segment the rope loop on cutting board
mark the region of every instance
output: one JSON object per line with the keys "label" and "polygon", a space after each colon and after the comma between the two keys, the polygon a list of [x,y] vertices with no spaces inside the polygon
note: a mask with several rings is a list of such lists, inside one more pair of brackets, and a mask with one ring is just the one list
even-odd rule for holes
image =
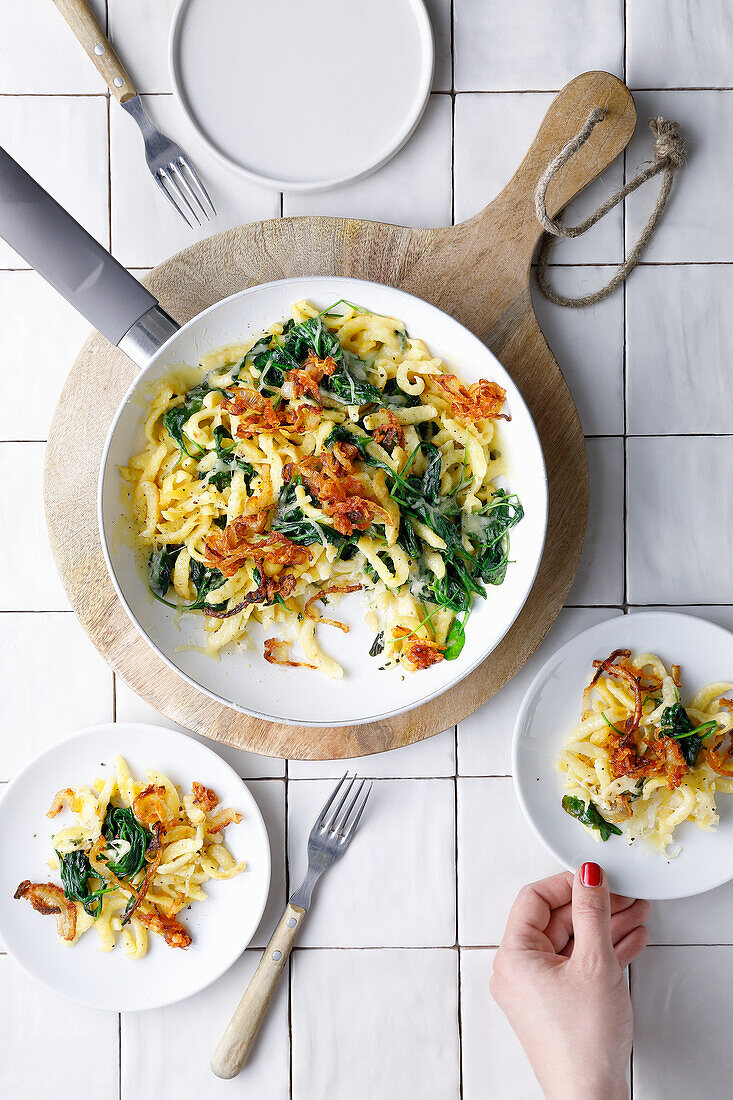
{"label": "rope loop on cutting board", "polygon": [[[594,106],[580,131],[563,148],[547,167],[540,178],[535,191],[535,213],[545,232],[539,250],[536,275],[539,288],[548,300],[557,305],[579,308],[595,304],[610,295],[629,275],[638,263],[652,236],[667,203],[676,171],[685,163],[686,141],[680,133],[678,123],[659,117],[650,119],[647,124],[654,136],[654,159],[618,191],[603,202],[587,219],[575,226],[568,226],[548,216],[546,204],[547,189],[557,173],[583,146],[596,126],[605,119],[605,110]],[[631,252],[604,287],[588,295],[572,298],[559,294],[549,286],[547,275],[550,252],[557,237],[574,238],[586,232],[611,210],[644,183],[660,173],[664,173],[661,188],[653,211]]]}

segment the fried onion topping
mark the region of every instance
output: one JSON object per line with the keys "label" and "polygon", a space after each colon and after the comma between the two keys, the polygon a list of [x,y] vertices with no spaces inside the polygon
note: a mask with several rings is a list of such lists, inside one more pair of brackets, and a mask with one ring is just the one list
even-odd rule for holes
{"label": "fried onion topping", "polygon": [[192,940],[190,935],[182,924],[176,919],[161,912],[159,906],[153,906],[152,911],[140,910],[136,913],[137,918],[146,928],[155,933],[162,936],[168,946],[178,948],[185,949],[190,946]]}
{"label": "fried onion topping", "polygon": [[456,419],[465,426],[485,418],[511,420],[510,416],[502,412],[507,392],[497,383],[482,379],[468,387],[454,374],[431,377],[430,385],[436,387],[447,400]]}
{"label": "fried onion topping", "polygon": [[280,532],[268,531],[266,537],[255,541],[251,539],[249,524],[240,522],[246,517],[237,517],[222,531],[217,529],[206,539],[204,557],[205,563],[210,567],[217,568],[226,577],[232,577],[247,560],[266,562],[283,567],[309,562],[311,555],[309,549],[295,543]]}
{"label": "fried onion topping", "polygon": [[142,825],[151,826],[155,823],[169,824],[173,816],[167,802],[165,786],[158,786],[150,784],[133,799],[132,810],[135,817]]}
{"label": "fried onion topping", "polygon": [[28,880],[24,880],[17,888],[14,894],[14,899],[27,899],[36,911],[45,915],[56,915],[59,935],[68,942],[72,942],[76,934],[77,910],[75,904],[66,897],[61,887],[52,883],[32,883]]}
{"label": "fried onion topping", "polygon": [[328,595],[337,593],[342,594],[348,594],[362,589],[362,584],[344,585],[343,586],[333,585],[319,591],[307,600],[304,609],[305,615],[314,621],[326,625],[330,625],[339,629],[345,633],[349,633],[349,626],[337,620],[327,618],[314,614],[311,610],[311,605]]}
{"label": "fried onion topping", "polygon": [[289,660],[285,655],[288,651],[289,645],[288,641],[272,638],[264,641],[264,659],[270,663],[294,668],[301,667],[311,669],[316,667],[309,663]]}
{"label": "fried onion topping", "polygon": [[207,813],[215,809],[219,802],[218,798],[213,790],[204,786],[204,785],[194,781],[192,785],[193,798],[194,804]]}

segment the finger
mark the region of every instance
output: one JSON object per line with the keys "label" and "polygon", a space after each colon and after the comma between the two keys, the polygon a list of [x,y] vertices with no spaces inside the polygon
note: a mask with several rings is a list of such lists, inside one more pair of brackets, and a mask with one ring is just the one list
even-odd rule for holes
{"label": "finger", "polygon": [[573,958],[597,962],[611,960],[613,953],[610,927],[611,917],[610,897],[606,878],[601,868],[596,863],[584,863],[574,878],[572,898],[572,909],[574,936]]}
{"label": "finger", "polygon": [[[551,942],[556,952],[561,953],[573,935],[572,912],[572,904],[569,903],[552,911],[550,918],[545,930],[545,934]],[[635,899],[611,893],[610,898],[611,916],[631,908],[636,903]],[[633,925],[625,930],[629,931]]]}
{"label": "finger", "polygon": [[502,942],[510,946],[526,946],[528,940],[536,941],[539,933],[544,934],[553,910],[569,903],[572,896],[573,877],[566,871],[557,875],[536,882],[522,888],[510,910],[504,937]]}
{"label": "finger", "polygon": [[611,940],[614,945],[618,944],[622,939],[636,928],[642,925],[648,920],[651,909],[648,902],[640,900],[628,908],[611,916]]}
{"label": "finger", "polygon": [[647,945],[649,938],[648,930],[642,925],[636,928],[617,943],[614,945],[614,950],[619,966],[623,969],[627,967],[643,950]]}
{"label": "finger", "polygon": [[623,909],[627,908],[637,900],[637,899],[613,893],[610,894],[611,906],[611,912],[614,913]]}

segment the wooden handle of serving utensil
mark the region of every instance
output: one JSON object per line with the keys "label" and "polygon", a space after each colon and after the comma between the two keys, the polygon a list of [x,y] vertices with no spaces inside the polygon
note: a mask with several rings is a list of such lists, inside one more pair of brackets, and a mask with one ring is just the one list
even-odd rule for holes
{"label": "wooden handle of serving utensil", "polygon": [[305,910],[289,903],[270,941],[250,982],[213,1054],[211,1068],[215,1075],[223,1079],[231,1079],[237,1075],[248,1058],[279,978],[285,966],[305,915]]}
{"label": "wooden handle of serving utensil", "polygon": [[100,27],[86,0],[53,0],[117,100],[122,104],[137,94],[135,87],[108,39]]}

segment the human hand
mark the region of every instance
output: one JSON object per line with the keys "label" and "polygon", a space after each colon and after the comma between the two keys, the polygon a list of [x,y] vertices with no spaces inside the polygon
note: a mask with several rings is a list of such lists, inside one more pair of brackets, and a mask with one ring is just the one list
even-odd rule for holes
{"label": "human hand", "polygon": [[503,940],[495,957],[490,989],[517,1035],[548,1100],[578,1096],[593,1100],[626,1100],[628,1089],[625,1075],[632,1047],[633,1025],[632,1006],[624,969],[645,947],[649,936],[643,925],[651,912],[648,902],[610,894],[604,873],[596,863],[585,863],[575,876],[565,872],[522,888],[510,912]]}

